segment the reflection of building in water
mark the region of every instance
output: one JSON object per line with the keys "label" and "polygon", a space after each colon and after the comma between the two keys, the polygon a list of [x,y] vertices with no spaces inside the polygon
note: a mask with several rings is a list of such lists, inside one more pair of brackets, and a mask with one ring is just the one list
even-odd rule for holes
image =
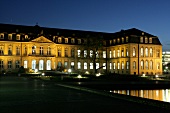
{"label": "reflection of building in water", "polygon": [[162,89],[164,90],[161,89],[159,90],[114,90],[113,93],[123,94],[133,96],[137,96],[138,97],[151,99],[156,100],[168,102],[170,102],[170,89]]}

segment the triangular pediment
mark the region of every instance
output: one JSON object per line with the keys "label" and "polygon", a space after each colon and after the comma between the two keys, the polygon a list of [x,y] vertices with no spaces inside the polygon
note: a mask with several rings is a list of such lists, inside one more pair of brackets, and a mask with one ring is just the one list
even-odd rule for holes
{"label": "triangular pediment", "polygon": [[31,42],[35,42],[44,43],[52,43],[52,41],[43,36],[41,36],[35,39],[31,40]]}

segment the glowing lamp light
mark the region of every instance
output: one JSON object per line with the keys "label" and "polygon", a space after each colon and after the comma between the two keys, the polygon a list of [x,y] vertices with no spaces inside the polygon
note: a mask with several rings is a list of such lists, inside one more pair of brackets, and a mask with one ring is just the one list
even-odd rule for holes
{"label": "glowing lamp light", "polygon": [[68,69],[68,72],[71,73],[71,69]]}
{"label": "glowing lamp light", "polygon": [[102,74],[98,73],[96,75],[97,77],[101,75]]}
{"label": "glowing lamp light", "polygon": [[157,78],[160,76],[156,75],[154,76]]}
{"label": "glowing lamp light", "polygon": [[90,74],[87,70],[85,73],[86,74]]}
{"label": "glowing lamp light", "polygon": [[38,69],[35,69],[35,73],[39,72],[38,71]]}
{"label": "glowing lamp light", "polygon": [[82,78],[82,76],[80,75],[78,75],[77,78]]}

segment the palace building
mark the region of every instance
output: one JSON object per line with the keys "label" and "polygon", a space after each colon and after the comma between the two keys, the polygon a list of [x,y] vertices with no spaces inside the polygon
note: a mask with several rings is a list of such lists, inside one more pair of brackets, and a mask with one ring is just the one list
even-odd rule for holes
{"label": "palace building", "polygon": [[[14,25],[8,24],[0,24],[0,70],[11,71],[16,71],[22,66],[26,69],[50,70],[71,69],[77,72],[88,72],[92,73],[94,68],[99,69],[98,71],[102,73],[106,72],[113,73],[123,74],[140,75],[144,74],[149,75],[162,74],[162,46],[160,42],[158,37],[137,29],[135,28],[124,30],[114,33],[95,32],[91,31],[71,30],[65,29],[51,28],[41,27],[37,25],[33,26]],[[101,45],[96,46],[94,42],[98,42],[102,37],[102,43]],[[94,52],[96,52],[95,59],[91,60]],[[100,48],[95,51],[94,49],[98,48],[100,46]]]}

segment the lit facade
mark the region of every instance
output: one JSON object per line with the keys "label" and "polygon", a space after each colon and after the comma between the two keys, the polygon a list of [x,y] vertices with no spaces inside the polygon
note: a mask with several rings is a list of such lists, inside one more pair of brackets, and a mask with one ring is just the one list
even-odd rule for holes
{"label": "lit facade", "polygon": [[[140,75],[144,74],[149,75],[158,74],[162,74],[162,46],[157,36],[152,35],[134,28],[126,30],[121,30],[120,32],[112,33],[93,32],[89,31],[69,30],[63,29],[51,28],[39,27],[38,25],[34,26],[8,25],[10,24],[0,24],[0,69],[8,71],[17,71],[21,65],[22,66],[27,69],[50,70],[71,69],[77,72],[85,72],[87,71],[92,73],[94,68],[99,68],[103,66],[98,72],[104,73],[105,72],[124,74]],[[103,37],[103,47],[98,51],[97,58],[99,59],[96,63],[96,67],[93,67],[92,63],[87,56],[93,51],[91,49],[85,50],[83,44],[91,42],[86,42],[87,38],[96,38]]]}

